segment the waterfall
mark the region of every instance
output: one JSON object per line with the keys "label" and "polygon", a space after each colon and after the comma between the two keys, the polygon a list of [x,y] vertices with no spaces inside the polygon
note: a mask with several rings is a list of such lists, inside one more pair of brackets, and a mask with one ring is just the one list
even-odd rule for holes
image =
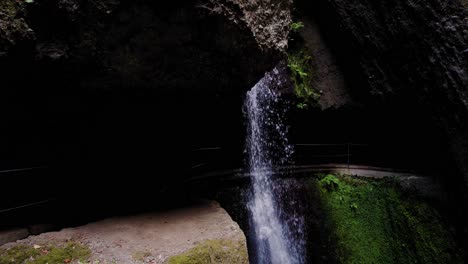
{"label": "waterfall", "polygon": [[247,94],[244,107],[247,120],[247,144],[246,149],[252,182],[252,192],[250,196],[248,205],[253,229],[256,252],[256,258],[259,263],[286,264],[304,263],[303,243],[294,232],[300,232],[302,225],[300,219],[288,219],[288,213],[283,211],[278,200],[281,188],[277,188],[280,183],[273,178],[274,166],[283,165],[290,160],[293,150],[287,139],[287,129],[282,120],[285,113],[284,108],[278,107],[280,100],[278,89],[285,84],[284,75],[279,67],[266,74]]}

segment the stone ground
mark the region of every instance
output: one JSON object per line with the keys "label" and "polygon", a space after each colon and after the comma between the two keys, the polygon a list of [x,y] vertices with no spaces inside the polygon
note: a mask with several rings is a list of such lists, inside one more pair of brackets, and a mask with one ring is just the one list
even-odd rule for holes
{"label": "stone ground", "polygon": [[164,263],[171,256],[179,254],[192,248],[203,241],[213,239],[240,241],[245,244],[246,239],[238,224],[232,220],[225,210],[220,207],[218,203],[210,201],[205,201],[190,207],[161,212],[150,213],[133,216],[111,218],[97,222],[74,228],[69,228],[56,232],[43,233],[37,236],[31,236],[23,240],[6,244],[0,248],[8,248],[18,244],[35,245],[46,245],[50,244],[59,245],[71,241],[82,243],[90,248],[92,252],[91,263],[123,263],[127,264],[140,263]]}

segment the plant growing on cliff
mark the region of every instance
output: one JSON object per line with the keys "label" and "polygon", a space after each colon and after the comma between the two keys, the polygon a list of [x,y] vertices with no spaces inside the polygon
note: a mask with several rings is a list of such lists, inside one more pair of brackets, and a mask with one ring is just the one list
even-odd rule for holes
{"label": "plant growing on cliff", "polygon": [[301,22],[295,22],[291,23],[291,27],[290,25],[292,31],[295,32],[297,32],[304,27],[304,24]]}
{"label": "plant growing on cliff", "polygon": [[332,192],[339,189],[339,185],[340,183],[337,177],[331,174],[329,174],[324,177],[324,178],[320,180],[320,184],[323,189],[327,191]]}
{"label": "plant growing on cliff", "polygon": [[296,95],[299,100],[297,107],[301,109],[306,109],[310,106],[317,105],[320,95],[313,89],[312,84],[312,70],[311,63],[312,57],[308,53],[306,49],[302,49],[298,51],[292,51],[288,53],[288,67],[291,73],[291,78],[294,84],[294,90]]}

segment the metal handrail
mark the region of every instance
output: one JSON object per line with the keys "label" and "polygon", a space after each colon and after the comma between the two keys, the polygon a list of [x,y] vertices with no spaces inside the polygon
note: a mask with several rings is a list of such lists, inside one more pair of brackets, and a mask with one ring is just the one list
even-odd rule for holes
{"label": "metal handrail", "polygon": [[324,156],[311,156],[312,158],[329,157],[347,157],[347,166],[349,170],[350,164],[350,157],[352,156],[351,151],[351,146],[361,146],[361,147],[365,146],[369,146],[369,144],[363,143],[352,143],[348,142],[350,143],[303,143],[295,144],[295,146],[315,147],[326,146],[345,146],[347,149],[347,153],[345,154],[330,155]]}
{"label": "metal handrail", "polygon": [[[16,207],[9,208],[3,209],[0,210],[0,213],[3,213],[32,206],[49,202],[55,199],[56,198],[48,198],[48,199],[30,203],[16,206]],[[8,173],[25,171],[29,171],[39,169],[45,169],[49,167],[45,166],[36,166],[38,167],[18,168],[14,169],[0,170],[0,174],[3,173]]]}
{"label": "metal handrail", "polygon": [[8,173],[12,172],[25,171],[37,169],[44,169],[49,167],[43,166],[38,166],[40,167],[36,167],[20,168],[14,169],[0,170],[0,173]]}
{"label": "metal handrail", "polygon": [[[343,157],[347,157],[347,164],[348,168],[349,168],[353,154],[351,154],[351,147],[356,146],[363,147],[367,147],[370,145],[366,143],[354,143],[350,142],[348,143],[298,143],[293,145],[296,147],[314,147],[341,146],[346,147],[346,153],[341,153],[334,155],[313,155],[307,156],[313,158],[322,158]],[[222,147],[200,147],[191,151],[194,152],[203,151],[207,151],[222,150]],[[210,163],[208,162],[199,161],[197,164],[192,166],[191,169],[196,169],[202,167],[204,167]]]}
{"label": "metal handrail", "polygon": [[323,143],[325,144],[319,143],[298,143],[300,144],[295,144],[295,146],[344,146],[348,145],[353,146],[369,146],[369,144],[357,143]]}
{"label": "metal handrail", "polygon": [[55,200],[55,198],[50,198],[45,200],[44,200],[27,204],[21,205],[14,207],[0,210],[0,213],[3,213],[15,210],[20,209],[27,207],[29,207],[40,204],[47,203],[53,200]]}
{"label": "metal handrail", "polygon": [[223,148],[219,147],[201,147],[203,148],[192,149],[192,152],[200,151],[213,150],[220,150]]}

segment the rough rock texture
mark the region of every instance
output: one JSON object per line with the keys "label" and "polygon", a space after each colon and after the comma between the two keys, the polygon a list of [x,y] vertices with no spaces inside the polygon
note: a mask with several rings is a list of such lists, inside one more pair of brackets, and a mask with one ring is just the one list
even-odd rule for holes
{"label": "rough rock texture", "polygon": [[215,202],[207,201],[185,208],[162,212],[158,212],[140,215],[108,219],[75,228],[70,228],[55,232],[45,233],[38,236],[33,236],[15,243],[6,244],[1,248],[8,248],[20,244],[45,246],[46,245],[58,245],[70,241],[79,242],[89,247],[92,253],[91,258],[92,263],[126,263],[130,264],[143,263],[166,263],[167,258],[184,252],[207,240],[224,240],[242,244],[246,252],[246,238],[236,222]]}
{"label": "rough rock texture", "polygon": [[7,54],[10,49],[16,46],[20,46],[33,40],[35,36],[33,32],[25,20],[26,14],[26,5],[23,1],[5,0],[0,2],[0,59]]}
{"label": "rough rock texture", "polygon": [[[234,91],[243,86],[247,89],[267,70],[272,69],[275,54],[260,51],[253,37],[244,25],[236,25],[228,19],[251,21],[252,26],[266,27],[265,32],[259,32],[257,39],[270,46],[277,42],[286,41],[281,45],[286,45],[290,18],[289,10],[277,9],[283,6],[282,2],[271,3],[272,14],[258,22],[252,22],[255,16],[253,8],[258,6],[245,7],[245,18],[224,17],[197,6],[195,1],[157,4],[152,1],[106,0],[79,1],[75,0],[57,0],[45,2],[37,1],[27,4],[22,1],[7,0],[0,2],[0,53],[2,57],[0,65],[7,76],[17,71],[10,66],[12,61],[24,60],[29,65],[20,65],[22,71],[43,82],[68,86],[92,87],[101,90],[115,89],[116,86],[145,88],[156,90],[161,87],[165,91],[195,90],[201,86],[207,91],[214,87],[218,93]],[[23,76],[13,76],[4,81],[10,81],[7,86],[22,86]],[[285,16],[284,23],[282,19],[271,19],[277,16]],[[14,47],[18,53],[9,52]],[[245,84],[240,83],[248,78]]]}
{"label": "rough rock texture", "polygon": [[360,84],[355,86],[354,91],[362,96],[361,99],[376,103],[382,102],[398,104],[402,103],[414,108],[424,108],[445,131],[453,149],[452,153],[468,184],[468,74],[467,70],[468,60],[468,22],[467,11],[458,0],[406,1],[361,1],[357,3],[341,0],[322,0],[305,6],[307,10],[320,18],[323,26],[330,30],[336,49],[340,49],[348,71],[348,75],[353,75],[354,80],[360,80]]}
{"label": "rough rock texture", "polygon": [[292,21],[291,11],[293,0],[251,0],[247,1],[243,0],[209,0],[209,4],[203,6],[215,13],[222,14],[238,24],[243,23],[249,28],[260,46],[270,49],[275,49],[283,51],[288,47],[288,38]]}
{"label": "rough rock texture", "polygon": [[315,21],[307,17],[303,17],[299,19],[304,24],[304,28],[299,32],[312,58],[312,86],[320,95],[319,104],[321,109],[324,110],[331,108],[338,108],[353,104],[353,101],[346,86],[346,84],[343,73],[337,64],[336,59],[324,39],[319,27]]}
{"label": "rough rock texture", "polygon": [[[101,180],[114,174],[110,170],[142,175],[150,171],[160,180],[175,181],[191,166],[187,158],[192,143],[199,137],[212,137],[209,132],[220,137],[233,129],[232,115],[242,115],[238,103],[245,90],[249,89],[269,70],[276,64],[279,52],[260,48],[250,30],[242,25],[237,25],[225,17],[197,6],[197,1],[181,1],[121,0],[59,0],[26,2],[14,0],[2,0],[0,4],[0,72],[1,76],[0,117],[5,127],[0,132],[0,160],[6,168],[34,165],[59,165],[69,171],[70,166],[93,172],[99,177],[90,176],[81,182]],[[163,170],[176,170],[175,177],[159,176]],[[214,114],[225,117],[215,123],[210,119]],[[126,188],[126,183],[112,182]],[[20,184],[13,179],[8,184]],[[143,173],[134,173],[135,168]]]}

